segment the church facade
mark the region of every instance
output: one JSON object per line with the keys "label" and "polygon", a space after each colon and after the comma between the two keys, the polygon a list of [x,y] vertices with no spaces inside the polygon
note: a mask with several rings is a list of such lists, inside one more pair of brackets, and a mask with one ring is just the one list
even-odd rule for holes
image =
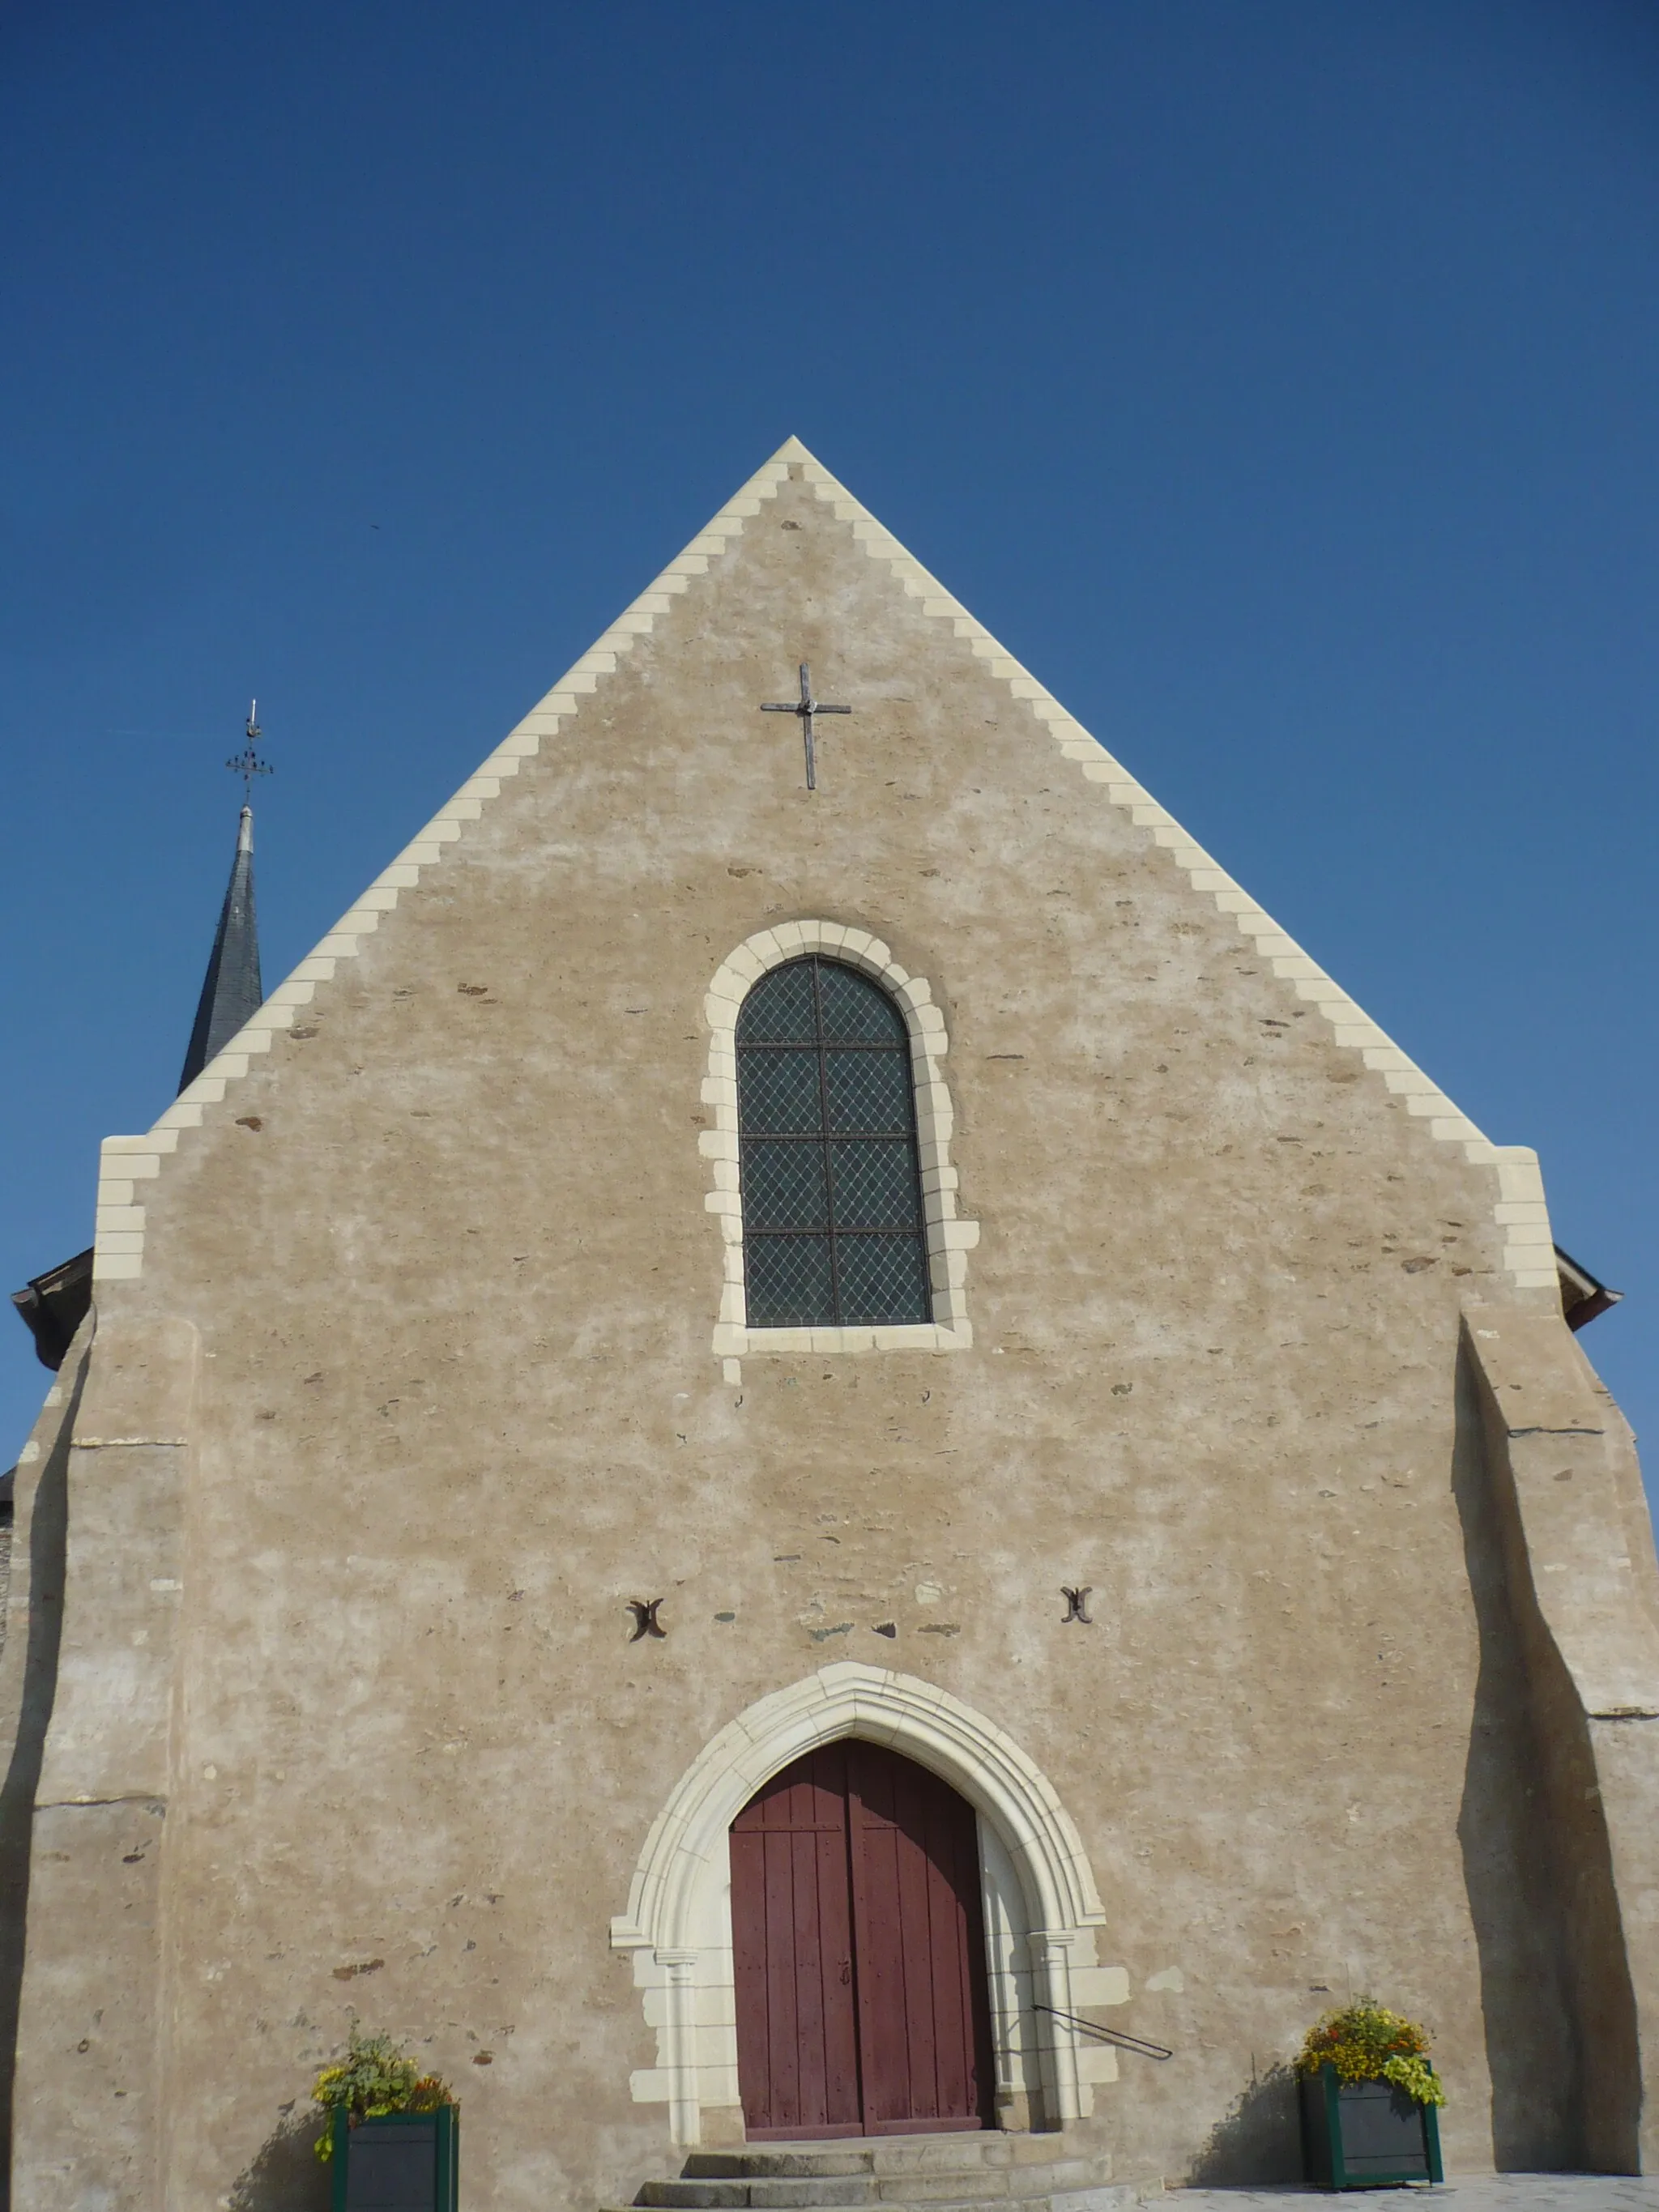
{"label": "church facade", "polygon": [[315,2201],[305,2093],[355,2021],[404,2040],[462,2096],[463,2200],[514,2212],[611,2205],[748,2143],[986,2136],[1073,2191],[1295,2174],[1284,2065],[1319,2012],[1367,1991],[1433,2028],[1449,2166],[1653,2171],[1659,2014],[1659,1575],[1630,1434],[1570,1330],[1536,1157],[1489,1140],[809,453],[792,440],[611,628],[144,1133],[105,1143],[92,1298],[21,1463],[4,1693],[14,2206],[180,2212]]}

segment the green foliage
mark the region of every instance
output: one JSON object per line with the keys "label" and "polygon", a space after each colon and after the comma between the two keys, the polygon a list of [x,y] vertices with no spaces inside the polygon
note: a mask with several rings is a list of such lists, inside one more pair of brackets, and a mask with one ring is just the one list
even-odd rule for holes
{"label": "green foliage", "polygon": [[1422,2027],[1364,1996],[1344,2008],[1327,2013],[1310,2030],[1294,2064],[1299,2075],[1316,2075],[1324,2063],[1332,2063],[1343,2082],[1387,2080],[1421,2105],[1443,2106],[1446,2100],[1443,2087],[1427,2062],[1428,2035]]}
{"label": "green foliage", "polygon": [[321,2070],[311,2092],[314,2101],[324,2109],[326,2124],[313,2147],[318,2158],[325,2163],[332,2157],[334,2112],[343,2108],[351,2127],[364,2119],[404,2112],[427,2112],[456,2101],[440,2077],[421,2075],[416,2062],[398,2049],[388,2036],[363,2036],[355,2024],[350,2031],[346,2058]]}

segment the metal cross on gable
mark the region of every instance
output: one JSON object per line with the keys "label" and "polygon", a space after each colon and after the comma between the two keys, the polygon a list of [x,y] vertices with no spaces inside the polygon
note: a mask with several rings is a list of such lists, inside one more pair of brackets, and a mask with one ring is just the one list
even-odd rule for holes
{"label": "metal cross on gable", "polygon": [[798,702],[762,703],[762,711],[790,713],[799,718],[802,726],[805,751],[806,786],[809,792],[816,789],[814,735],[814,717],[820,714],[847,714],[853,711],[849,706],[828,704],[815,700],[811,696],[810,665],[803,663],[799,667],[799,698]]}

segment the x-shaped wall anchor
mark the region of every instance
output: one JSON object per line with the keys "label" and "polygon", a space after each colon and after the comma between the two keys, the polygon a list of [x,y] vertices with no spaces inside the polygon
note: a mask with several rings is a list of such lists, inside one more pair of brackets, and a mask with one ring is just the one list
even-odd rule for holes
{"label": "x-shaped wall anchor", "polygon": [[634,1631],[629,1640],[633,1644],[647,1637],[660,1638],[665,1638],[667,1632],[659,1622],[658,1611],[664,1599],[657,1598],[648,1601],[634,1599],[628,1601],[628,1608],[635,1617]]}
{"label": "x-shaped wall anchor", "polygon": [[1087,1601],[1091,1595],[1092,1586],[1061,1586],[1061,1593],[1067,1603],[1062,1626],[1076,1620],[1085,1625],[1093,1625],[1091,1616],[1087,1607]]}

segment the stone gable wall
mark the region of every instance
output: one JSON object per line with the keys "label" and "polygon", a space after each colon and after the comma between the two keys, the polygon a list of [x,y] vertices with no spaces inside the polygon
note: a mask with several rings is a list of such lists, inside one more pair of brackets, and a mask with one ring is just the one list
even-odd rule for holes
{"label": "stone gable wall", "polygon": [[[737,1716],[842,1658],[920,1678],[1003,1730],[1058,1795],[1098,1887],[1098,2015],[1176,2051],[1095,2086],[1079,2124],[1129,2179],[1200,2172],[1316,2013],[1363,1987],[1431,2021],[1451,2090],[1449,2159],[1491,2164],[1494,2079],[1511,2080],[1534,2027],[1483,2004],[1496,1971],[1535,1946],[1523,1761],[1529,1698],[1498,1555],[1460,1459],[1457,1378],[1465,1310],[1549,1311],[1552,1292],[1516,1283],[1498,1176],[1346,1044],[1155,835],[1077,776],[1030,702],[911,595],[799,472],[771,497],[481,814],[187,1133],[144,1193],[142,1273],[104,1281],[99,1328],[191,1334],[187,1443],[174,1468],[179,1597],[167,1705],[155,2106],[169,2204],[207,2210],[283,2138],[283,2112],[356,2015],[412,2039],[465,2093],[467,2192],[503,2210],[619,2201],[672,2166],[656,2002],[610,1942],[650,1831],[687,1768]],[[971,1346],[849,1352],[720,1346],[726,1239],[709,1198],[708,990],[746,941],[805,918],[865,933],[928,988],[945,1026],[960,1212],[981,1231],[969,1265]],[[826,725],[811,797],[793,724],[758,714],[802,660],[854,714]],[[660,1597],[666,1640],[627,1643],[633,1598]],[[1089,1584],[1095,1625],[1063,1624],[1060,1585]],[[695,2022],[717,2075],[729,2021]],[[1468,1835],[1479,1829],[1486,1873],[1471,1912]],[[105,1688],[132,1674],[108,1637]]]}

